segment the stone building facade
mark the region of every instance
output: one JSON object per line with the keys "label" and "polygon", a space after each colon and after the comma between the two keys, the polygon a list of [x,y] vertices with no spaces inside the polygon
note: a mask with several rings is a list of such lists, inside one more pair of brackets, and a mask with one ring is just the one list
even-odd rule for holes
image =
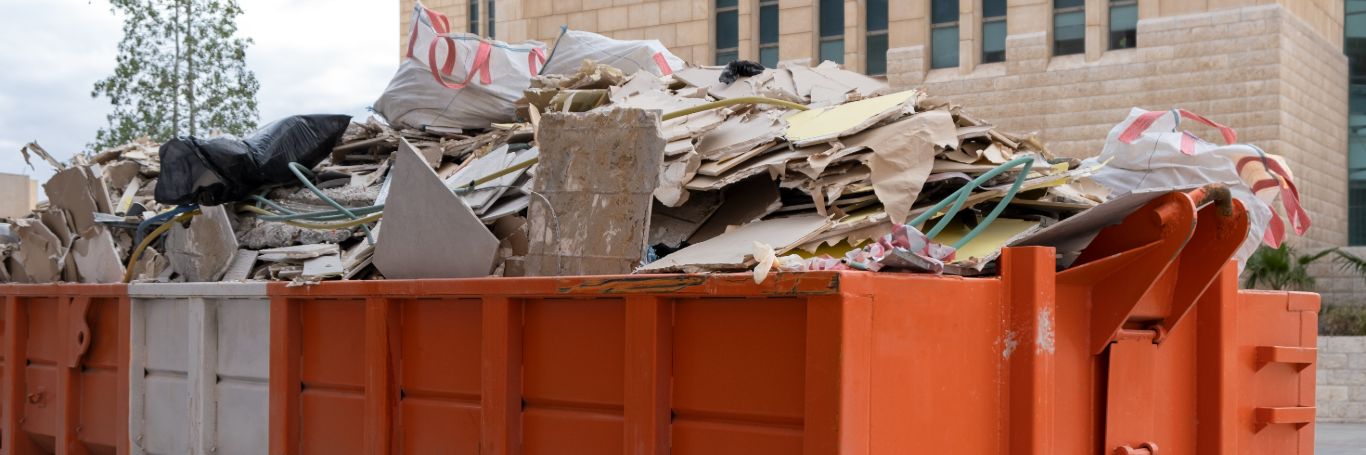
{"label": "stone building facade", "polygon": [[[1348,243],[1348,59],[1344,55],[1344,2],[1323,0],[957,0],[720,0],[428,0],[425,4],[448,15],[455,31],[496,30],[494,37],[506,41],[534,39],[552,44],[562,25],[624,39],[655,38],[690,63],[713,64],[721,56],[716,39],[734,40],[734,57],[759,60],[761,47],[776,44],[778,61],[811,62],[823,57],[840,60],[851,70],[885,67],[885,77],[895,88],[924,87],[931,94],[968,106],[975,114],[1011,131],[1038,131],[1056,153],[1078,157],[1099,153],[1109,129],[1134,105],[1149,109],[1186,108],[1236,128],[1240,140],[1287,157],[1294,168],[1306,207],[1315,222],[1304,243],[1313,247]],[[1111,13],[1136,15],[1133,47],[1114,46]],[[1075,21],[1066,32],[1081,40],[1069,56],[1057,51],[1063,20]],[[989,62],[983,50],[1004,35],[1004,61]],[[936,48],[943,54],[957,51],[956,64],[946,68],[933,57]],[[402,31],[407,31],[413,0],[400,0]],[[720,38],[718,23],[739,28],[733,38]],[[938,38],[938,28],[952,22],[956,38]],[[822,48],[831,38],[841,41],[834,52]],[[775,16],[777,32],[766,31]],[[1112,8],[1133,5],[1125,14]]]}
{"label": "stone building facade", "polygon": [[24,217],[29,214],[36,205],[38,194],[37,182],[26,175],[4,173],[0,173],[0,219],[7,218],[11,219]]}

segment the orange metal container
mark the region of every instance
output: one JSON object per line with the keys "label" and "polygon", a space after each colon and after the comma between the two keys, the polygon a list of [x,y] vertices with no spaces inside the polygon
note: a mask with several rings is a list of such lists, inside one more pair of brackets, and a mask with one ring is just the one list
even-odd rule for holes
{"label": "orange metal container", "polygon": [[128,454],[128,398],[129,308],[125,285],[45,285],[0,285],[0,294],[3,298],[3,334],[0,348],[0,453],[10,455],[51,454]]}
{"label": "orange metal container", "polygon": [[417,453],[836,454],[1312,454],[1317,295],[1239,291],[1231,256],[1247,226],[1242,209],[1196,208],[1203,195],[1164,195],[1102,233],[1072,268],[1057,273],[1052,249],[1036,247],[1007,249],[997,279],[862,273],[780,273],[757,285],[749,275],[596,277],[344,282],[298,287],[271,285],[270,445],[272,454]]}

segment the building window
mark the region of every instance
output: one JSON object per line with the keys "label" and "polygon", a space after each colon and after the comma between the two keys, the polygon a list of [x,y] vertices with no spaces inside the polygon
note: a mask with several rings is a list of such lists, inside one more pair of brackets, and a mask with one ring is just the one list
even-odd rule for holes
{"label": "building window", "polygon": [[778,44],[779,40],[779,9],[778,0],[759,0],[759,63],[766,67],[776,68],[779,58]]}
{"label": "building window", "polygon": [[1084,0],[1054,0],[1054,55],[1062,55],[1085,53],[1085,21]]}
{"label": "building window", "polygon": [[819,44],[818,57],[820,61],[829,60],[840,64],[844,64],[844,0],[819,0]]}
{"label": "building window", "polygon": [[959,13],[959,7],[958,0],[932,0],[931,10],[931,68],[942,68],[957,67],[959,63],[959,29],[958,25]]}
{"label": "building window", "polygon": [[865,73],[871,75],[882,75],[886,73],[886,61],[888,46],[888,0],[867,0],[865,15],[865,21],[867,30],[866,41],[867,55],[865,65]]}
{"label": "building window", "polygon": [[715,27],[715,43],[716,47],[715,64],[724,65],[738,59],[739,31],[738,4],[737,0],[716,0],[715,5],[716,10]]}
{"label": "building window", "polygon": [[1109,50],[1124,49],[1136,47],[1136,28],[1138,15],[1137,0],[1111,0],[1109,14]]}
{"label": "building window", "polygon": [[1006,21],[1006,0],[982,0],[982,7],[983,16],[982,23],[982,51],[981,62],[986,63],[1003,62],[1005,58],[1005,41],[1007,32]]}
{"label": "building window", "polygon": [[1344,23],[1344,53],[1349,61],[1348,170],[1348,244],[1353,245],[1366,245],[1366,0],[1346,0],[1345,5],[1346,12]]}
{"label": "building window", "polygon": [[486,9],[487,13],[486,22],[487,37],[492,39],[495,38],[495,4],[496,0],[487,0],[487,5]]}
{"label": "building window", "polygon": [[480,35],[480,27],[479,2],[473,0],[468,2],[468,33],[475,35]]}

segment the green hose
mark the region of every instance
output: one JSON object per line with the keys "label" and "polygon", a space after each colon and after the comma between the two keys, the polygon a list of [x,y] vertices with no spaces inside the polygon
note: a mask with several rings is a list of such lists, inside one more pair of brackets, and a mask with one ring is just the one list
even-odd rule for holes
{"label": "green hose", "polygon": [[926,237],[933,238],[949,225],[952,219],[961,209],[973,190],[999,175],[1017,167],[1022,168],[1014,183],[1007,191],[990,213],[974,228],[951,247],[957,249],[971,241],[993,222],[1013,199],[1026,181],[1035,159],[1031,156],[1023,156],[1007,162],[976,178],[907,223],[914,226],[921,226],[952,201],[953,206],[946,212],[930,231],[925,233]]}
{"label": "green hose", "polygon": [[[361,218],[339,203],[326,195],[309,180],[304,174],[306,172],[312,173],[307,168],[296,162],[291,162],[288,167],[304,185],[322,200],[326,202],[339,211],[344,212],[351,220],[359,220]],[[360,224],[366,235],[367,241],[373,245],[375,240],[369,227],[365,224]]]}

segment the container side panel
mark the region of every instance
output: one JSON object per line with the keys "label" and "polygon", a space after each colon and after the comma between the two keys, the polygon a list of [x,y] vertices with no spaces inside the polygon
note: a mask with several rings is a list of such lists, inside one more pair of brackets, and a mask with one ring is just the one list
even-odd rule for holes
{"label": "container side panel", "polygon": [[545,453],[622,453],[625,345],[625,308],[622,299],[600,298],[596,299],[529,299],[524,306],[523,346],[524,450],[529,455]]}
{"label": "container side panel", "polygon": [[148,453],[165,455],[189,453],[189,421],[187,417],[189,392],[187,378],[181,375],[153,372],[145,376],[145,398],[143,438],[142,446]]}
{"label": "container side panel", "polygon": [[59,342],[61,334],[59,330],[58,311],[59,301],[54,298],[20,298],[21,304],[27,305],[28,321],[28,329],[27,356],[31,362],[55,365],[60,358],[61,348],[67,344]]}
{"label": "container side panel", "polygon": [[678,455],[706,455],[801,454],[803,450],[802,427],[778,426],[768,427],[750,424],[738,424],[692,420],[677,418],[672,424],[672,453]]}
{"label": "container side panel", "polygon": [[674,344],[674,381],[673,404],[676,416],[681,419],[788,426],[800,429],[804,410],[806,307],[804,300],[788,298],[721,299],[678,299],[675,309]]}
{"label": "container side panel", "polygon": [[998,436],[1004,431],[1001,404],[1006,384],[1003,377],[1004,363],[1014,342],[1003,323],[1005,313],[999,281],[935,278],[879,282],[873,308],[871,436],[873,453],[930,453],[991,454],[1006,453]]}
{"label": "container side panel", "polygon": [[185,301],[171,299],[141,300],[146,346],[145,369],[163,372],[176,372],[183,376],[187,372],[188,364],[187,314]]}
{"label": "container side panel", "polygon": [[1103,381],[1107,379],[1090,350],[1091,308],[1089,287],[1058,285],[1058,291],[1055,340],[1055,355],[1056,381],[1053,386],[1056,401],[1059,405],[1054,416],[1057,430],[1053,438],[1059,454],[1079,454],[1096,452],[1101,443],[1098,439],[1104,435]]}
{"label": "container side panel", "polygon": [[302,390],[299,394],[300,452],[305,455],[360,453],[364,448],[365,354],[365,300],[306,300],[299,302],[300,340],[299,372]]}
{"label": "container side panel", "polygon": [[215,455],[254,455],[268,453],[268,412],[269,404],[268,387],[265,382],[248,382],[231,379],[222,379],[218,386],[216,449]]}
{"label": "container side panel", "polygon": [[480,438],[480,391],[482,318],[481,301],[476,299],[420,299],[398,301],[401,325],[398,336],[400,341],[399,402],[399,447],[401,453],[478,453]]}
{"label": "container side panel", "polygon": [[[80,399],[79,414],[76,419],[78,425],[76,435],[77,439],[85,443],[90,449],[103,448],[107,451],[93,450],[100,453],[112,453],[120,438],[127,437],[126,433],[119,435],[121,429],[127,429],[121,423],[127,419],[126,410],[118,407],[118,399],[128,393],[126,388],[120,388],[120,374],[117,368],[109,368],[88,366],[80,372],[80,385],[76,399]],[[111,311],[112,315],[117,315],[117,311]],[[96,341],[103,337],[96,335]]]}
{"label": "container side panel", "polygon": [[430,398],[441,396],[458,396],[460,400],[478,402],[480,392],[481,302],[476,299],[444,300],[424,300],[404,301],[401,311],[401,374],[400,385],[406,397],[419,396]]}
{"label": "container side panel", "polygon": [[1197,388],[1197,340],[1198,314],[1192,312],[1174,329],[1158,347],[1152,371],[1156,393],[1152,409],[1154,433],[1152,437],[1162,452],[1170,450],[1174,453],[1196,453],[1197,431],[1197,407],[1198,403]]}
{"label": "container side panel", "polygon": [[542,407],[533,407],[529,405],[523,414],[523,454],[530,455],[572,454],[592,454],[607,455],[624,453],[623,440],[623,420],[620,410],[612,411],[597,409],[562,409]]}
{"label": "container side panel", "polygon": [[302,349],[300,374],[306,390],[309,386],[364,387],[364,357],[365,309],[363,300],[317,300],[302,302],[300,306]]}
{"label": "container side panel", "polygon": [[65,345],[58,342],[60,335],[57,312],[59,301],[54,298],[29,298],[21,297],[18,304],[26,306],[28,331],[26,340],[27,366],[23,369],[26,398],[20,418],[21,429],[31,437],[36,444],[51,451],[58,433],[60,411],[59,406],[58,367],[60,347]]}
{"label": "container side panel", "polygon": [[300,394],[300,455],[328,455],[359,454],[363,452],[364,436],[363,420],[364,414],[364,398],[360,390],[343,392],[332,390],[304,389]]}
{"label": "container side panel", "polygon": [[215,404],[216,434],[211,435],[216,448],[215,455],[246,455],[267,453],[269,431],[268,424],[269,395],[268,390],[269,366],[269,301],[263,298],[250,299],[223,299],[216,304],[217,340],[217,381],[215,387],[216,397],[208,397],[207,402]]}
{"label": "container side panel", "polygon": [[1301,366],[1285,363],[1259,364],[1257,348],[1274,346],[1289,347],[1315,347],[1313,343],[1305,345],[1301,338],[1301,311],[1288,311],[1288,299],[1285,293],[1260,293],[1242,292],[1238,312],[1238,341],[1234,361],[1241,380],[1237,423],[1242,429],[1237,453],[1252,454],[1301,454],[1302,438],[1313,438],[1313,425],[1270,424],[1263,427],[1256,422],[1255,408],[1289,408],[1315,405],[1312,401],[1301,402]]}
{"label": "container side panel", "polygon": [[410,455],[436,454],[467,455],[476,455],[480,453],[480,409],[476,403],[459,403],[448,400],[431,400],[405,396],[400,405],[401,422],[399,440],[401,454]]}
{"label": "container side panel", "polygon": [[220,376],[266,380],[269,374],[269,302],[265,299],[222,300],[217,306],[217,344],[217,369]]}
{"label": "container side panel", "polygon": [[120,354],[120,343],[125,334],[120,329],[121,325],[118,299],[110,298],[93,298],[90,304],[86,319],[91,331],[92,340],[86,353],[82,358],[82,364],[88,367],[118,369]]}
{"label": "container side panel", "polygon": [[570,299],[531,299],[526,302],[524,312],[524,397],[530,403],[553,403],[620,410],[624,377],[624,302],[619,299],[574,300]]}

